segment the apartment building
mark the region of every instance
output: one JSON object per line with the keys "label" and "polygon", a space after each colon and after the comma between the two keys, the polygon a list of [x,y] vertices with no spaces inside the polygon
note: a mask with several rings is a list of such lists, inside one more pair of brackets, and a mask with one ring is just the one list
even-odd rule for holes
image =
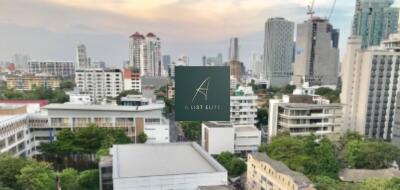
{"label": "apartment building", "polygon": [[91,98],[91,102],[98,103],[105,101],[109,97],[115,97],[123,91],[124,85],[122,77],[122,73],[120,69],[109,69],[94,68],[90,69],[77,69],[75,73],[75,79],[76,87],[82,92],[86,92],[90,94]]}
{"label": "apartment building", "polygon": [[27,91],[31,90],[35,87],[39,87],[41,86],[52,89],[59,88],[61,80],[58,77],[46,75],[31,75],[26,74],[22,75],[10,75],[6,77],[7,88],[9,89],[13,89],[23,91]]}
{"label": "apartment building", "polygon": [[141,79],[140,74],[138,71],[137,73],[133,71],[129,68],[124,68],[123,73],[124,90],[126,91],[129,90],[135,90],[140,93],[141,91]]}
{"label": "apartment building", "polygon": [[269,102],[269,137],[275,136],[281,132],[288,132],[292,135],[301,135],[299,136],[309,135],[313,133],[316,135],[328,135],[341,133],[342,117],[342,105],[333,103],[334,104],[329,103],[326,101],[321,101],[320,97],[315,97],[304,95],[288,95],[290,96],[285,96],[281,99],[271,99]]}
{"label": "apartment building", "polygon": [[349,37],[346,54],[342,68],[342,90],[340,99],[345,106],[343,111],[344,119],[343,129],[348,130],[355,131],[369,138],[390,140],[392,135],[393,126],[395,125],[395,110],[397,94],[400,88],[399,78],[400,70],[400,32],[395,34],[391,34],[387,40],[383,41],[380,47],[372,47],[368,49],[362,49],[362,38],[354,36]]}
{"label": "apartment building", "polygon": [[270,158],[264,153],[256,153],[254,154],[248,154],[247,166],[246,185],[246,189],[250,189],[253,190],[257,189],[272,190],[317,190],[312,183],[304,174],[290,170],[285,164],[279,161],[274,160]]}
{"label": "apartment building", "polygon": [[39,61],[31,60],[33,61],[28,61],[28,70],[30,74],[45,74],[64,78],[67,77],[73,77],[75,73],[75,67],[73,62],[67,61]]}
{"label": "apartment building", "polygon": [[128,136],[135,140],[138,135],[142,133],[147,134],[147,143],[165,143],[169,142],[169,121],[162,114],[165,105],[162,103],[157,103],[153,104],[140,106],[127,106],[105,105],[84,105],[62,104],[51,104],[42,108],[47,111],[49,124],[52,128],[69,128],[71,129],[85,127],[92,123],[96,124],[100,127],[120,128],[126,131]]}
{"label": "apartment building", "polygon": [[234,125],[228,122],[203,122],[202,125],[201,145],[208,153],[214,155],[222,153],[220,152],[228,151],[234,153],[241,153],[256,152],[258,149],[258,147],[261,143],[261,132],[253,125]]}
{"label": "apartment building", "polygon": [[235,91],[230,97],[230,114],[231,122],[235,124],[247,124],[252,125],[256,124],[257,110],[256,106],[257,106],[256,100],[259,98],[254,94],[254,93],[251,87],[247,87],[239,86]]}
{"label": "apartment building", "polygon": [[137,144],[115,145],[110,149],[110,156],[102,157],[99,164],[100,172],[100,189],[105,190],[152,189],[152,190],[175,189],[196,190],[200,187],[211,186],[224,186],[228,185],[228,177],[226,169],[222,166],[212,157],[208,154],[194,141],[189,143],[176,143],[154,144]]}

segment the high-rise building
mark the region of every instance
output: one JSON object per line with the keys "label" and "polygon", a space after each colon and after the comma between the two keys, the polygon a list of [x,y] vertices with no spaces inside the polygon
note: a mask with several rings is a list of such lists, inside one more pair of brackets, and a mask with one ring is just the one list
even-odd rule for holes
{"label": "high-rise building", "polygon": [[317,17],[314,17],[302,23],[297,25],[296,52],[295,62],[293,70],[294,72],[292,79],[297,86],[301,86],[305,82],[309,82],[310,86],[319,85],[336,85],[338,80],[339,54],[339,50],[337,47],[338,30],[334,29],[328,20]]}
{"label": "high-rise building", "polygon": [[379,46],[382,40],[388,38],[390,33],[395,33],[397,30],[397,25],[399,17],[399,8],[394,8],[390,6],[394,3],[394,0],[356,0],[356,6],[353,20],[352,31],[353,36],[362,36],[362,48],[366,48],[370,46]]}
{"label": "high-rise building", "polygon": [[239,61],[239,39],[236,37],[230,39],[229,54],[229,61]]}
{"label": "high-rise building", "polygon": [[289,84],[291,79],[292,71],[293,49],[294,23],[283,18],[269,18],[265,24],[265,31],[264,54],[264,66],[263,70],[264,78],[268,80],[271,86],[283,86]]}
{"label": "high-rise building", "polygon": [[79,44],[77,47],[77,51],[76,53],[77,59],[77,63],[76,67],[80,69],[83,69],[90,68],[90,60],[87,55],[86,48],[87,47],[83,44]]}
{"label": "high-rise building", "polygon": [[370,48],[366,49],[362,49],[362,38],[353,36],[348,39],[347,49],[344,61],[341,69],[342,73],[342,89],[340,99],[345,106],[343,111],[344,129],[358,132],[368,138],[383,139],[391,139],[393,126],[395,125],[395,114],[396,98],[400,88],[399,78],[400,70],[400,33],[395,34],[391,34],[388,40],[383,41],[381,47]]}
{"label": "high-rise building", "polygon": [[141,34],[137,32],[130,36],[129,47],[129,66],[135,68],[140,69],[141,76],[161,76],[162,71],[161,58],[161,46],[160,39],[152,33],[147,33],[146,37]]}
{"label": "high-rise building", "polygon": [[218,55],[214,57],[207,57],[205,62],[207,66],[223,66],[223,61],[222,54],[220,53],[218,53]]}
{"label": "high-rise building", "polygon": [[164,72],[166,72],[166,73],[165,77],[167,75],[169,68],[169,67],[171,64],[171,56],[169,55],[163,55],[162,58],[162,63]]}
{"label": "high-rise building", "polygon": [[18,70],[27,71],[28,69],[28,65],[29,57],[25,55],[19,54],[14,54],[12,58],[12,64],[13,62]]}
{"label": "high-rise building", "polygon": [[128,68],[124,68],[123,73],[124,87],[124,91],[130,90],[134,90],[140,93],[141,91],[141,80],[140,73],[136,72],[135,73],[135,69]]}
{"label": "high-rise building", "polygon": [[28,62],[28,72],[31,74],[45,74],[54,76],[59,77],[73,77],[75,73],[75,67],[73,62],[67,61],[37,61],[33,60]]}
{"label": "high-rise building", "polygon": [[264,64],[263,63],[263,58],[262,54],[254,52],[251,55],[251,60],[250,60],[252,75],[256,77],[264,77],[264,72],[262,70]]}
{"label": "high-rise building", "polygon": [[121,70],[117,69],[106,69],[94,68],[90,69],[77,69],[75,72],[75,83],[80,92],[89,93],[91,97],[91,102],[97,103],[101,103],[108,97],[115,97],[119,95],[123,90],[124,86],[122,78],[122,74]]}

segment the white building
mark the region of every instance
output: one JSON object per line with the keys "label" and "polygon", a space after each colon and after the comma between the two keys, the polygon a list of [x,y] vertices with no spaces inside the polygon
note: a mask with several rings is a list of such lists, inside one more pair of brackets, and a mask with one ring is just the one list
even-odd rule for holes
{"label": "white building", "polygon": [[284,86],[290,83],[293,70],[292,68],[294,41],[293,43],[294,33],[294,22],[289,21],[283,18],[269,18],[265,24],[265,30],[264,53],[264,67],[260,70],[264,78],[268,80],[271,86]]}
{"label": "white building", "polygon": [[202,138],[201,142],[202,146],[209,154],[214,155],[227,151],[234,153],[241,153],[256,152],[258,149],[258,147],[261,143],[261,132],[253,125],[233,125],[228,122],[202,122]]}
{"label": "white building", "polygon": [[28,62],[30,58],[26,55],[18,54],[14,54],[12,58],[12,63],[14,63],[18,71],[19,70],[24,71],[24,72],[28,71]]}
{"label": "white building", "polygon": [[163,69],[161,63],[161,44],[160,39],[152,33],[147,33],[146,37],[141,34],[137,32],[130,36],[129,47],[129,66],[140,70],[140,76],[160,76]]}
{"label": "white building", "polygon": [[319,100],[311,96],[297,95],[288,95],[290,96],[285,96],[281,99],[271,99],[269,102],[269,115],[268,130],[269,137],[275,136],[280,132],[288,132],[292,135],[299,135],[301,136],[313,134],[318,135],[341,134],[342,116],[342,105],[338,104],[329,104],[329,102]]}
{"label": "white building", "polygon": [[115,97],[124,90],[121,70],[117,69],[103,69],[97,68],[95,69],[80,69],[76,70],[75,76],[75,80],[76,86],[81,92],[85,92],[90,93],[91,98],[91,102],[98,103],[102,102],[108,97]]}
{"label": "white building", "polygon": [[230,114],[231,122],[235,124],[248,124],[252,125],[256,124],[257,110],[256,105],[257,107],[256,101],[258,98],[254,93],[252,89],[252,87],[247,87],[239,86],[237,90],[233,93],[235,94],[230,96]]}
{"label": "white building", "polygon": [[59,77],[73,77],[75,73],[75,67],[73,62],[67,61],[41,61],[31,60],[33,61],[28,61],[28,72],[31,74],[45,74],[54,76]]}
{"label": "white building", "polygon": [[28,126],[28,120],[26,114],[19,114],[17,115],[0,115],[0,153],[9,153],[13,155],[23,157],[31,155],[31,141],[30,134]]}
{"label": "white building", "polygon": [[172,63],[170,70],[170,75],[171,77],[175,77],[175,67],[182,66],[188,66],[189,62],[189,58],[187,56],[183,55],[181,56],[177,59],[177,60]]}
{"label": "white building", "polygon": [[259,53],[253,52],[252,52],[251,56],[251,60],[250,60],[252,75],[256,77],[262,77],[264,76],[263,67],[263,55]]}
{"label": "white building", "polygon": [[129,136],[135,140],[139,134],[144,133],[147,135],[147,143],[165,143],[169,142],[169,121],[162,114],[165,104],[156,103],[154,104],[139,106],[127,106],[105,105],[83,105],[61,104],[51,104],[44,107],[48,114],[49,121],[49,125],[55,128],[73,128],[86,127],[90,124],[93,123],[100,127],[107,127],[120,128],[125,130]]}
{"label": "white building", "polygon": [[133,70],[129,68],[125,68],[123,71],[124,90],[125,91],[131,90],[135,90],[140,93],[142,91],[141,87],[142,88],[140,73],[136,73],[132,71]]}
{"label": "white building", "polygon": [[227,185],[227,171],[212,157],[208,154],[197,144],[193,142],[191,143],[150,144],[138,144],[114,145],[110,150],[110,156],[103,157],[99,163],[100,171],[100,190],[110,189],[119,190],[139,190],[150,189],[154,190],[175,189],[196,190],[200,187],[207,186]]}
{"label": "white building", "polygon": [[88,104],[92,104],[91,100],[91,96],[90,93],[84,92],[79,92],[79,90],[75,91],[67,92],[67,93],[69,96],[69,104],[83,104],[87,105]]}
{"label": "white building", "polygon": [[391,138],[393,126],[395,125],[395,114],[396,98],[400,88],[399,84],[400,50],[400,33],[390,35],[390,38],[379,47],[373,47],[368,49],[362,50],[362,40],[358,37],[350,37],[348,40],[347,52],[342,67],[342,83],[341,102],[345,105],[343,113],[344,117],[343,129],[356,131],[368,138],[385,139],[389,140]]}

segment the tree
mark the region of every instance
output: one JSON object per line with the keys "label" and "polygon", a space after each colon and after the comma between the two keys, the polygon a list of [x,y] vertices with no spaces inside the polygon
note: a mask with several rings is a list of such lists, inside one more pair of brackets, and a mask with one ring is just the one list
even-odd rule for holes
{"label": "tree", "polygon": [[257,116],[256,121],[257,119],[257,123],[256,125],[260,128],[262,126],[264,126],[268,124],[268,113],[266,109],[257,109]]}
{"label": "tree", "polygon": [[361,189],[366,190],[396,190],[391,188],[390,187],[390,180],[384,179],[374,178],[372,179],[368,179],[362,182],[361,185]]}
{"label": "tree", "polygon": [[22,158],[16,158],[11,155],[7,154],[1,154],[0,157],[0,182],[2,182],[2,186],[5,187],[9,187],[13,189],[17,189],[17,187],[16,180],[17,182],[16,176],[20,174],[20,170],[26,166],[30,161]]}
{"label": "tree", "polygon": [[74,81],[70,80],[62,80],[60,83],[60,89],[63,90],[74,90],[72,89],[76,86],[75,85]]}
{"label": "tree", "polygon": [[138,143],[144,144],[145,142],[146,144],[147,139],[147,135],[143,132],[139,134],[137,138],[138,138]]}
{"label": "tree", "polygon": [[80,188],[78,189],[85,190],[98,190],[99,188],[99,173],[98,169],[94,169],[92,170],[86,170],[80,173],[80,174],[78,177],[77,181]]}
{"label": "tree", "polygon": [[238,176],[245,172],[246,170],[246,163],[241,159],[237,157],[233,154],[227,151],[220,153],[217,157],[217,161],[228,170],[229,175],[234,176]]}
{"label": "tree", "polygon": [[51,165],[45,162],[32,162],[27,165],[20,170],[21,174],[17,176],[17,183],[22,189],[31,190],[55,190],[56,188],[56,175],[51,166]]}
{"label": "tree", "polygon": [[74,190],[79,189],[79,186],[77,181],[78,177],[78,171],[75,171],[77,170],[70,168],[66,168],[68,169],[64,169],[59,175],[59,177],[60,185],[62,190]]}
{"label": "tree", "polygon": [[184,132],[184,133],[186,137],[189,141],[199,141],[201,136],[201,121],[185,121],[180,123]]}
{"label": "tree", "polygon": [[326,97],[327,98],[332,102],[337,103],[341,102],[340,101],[340,91],[338,90],[333,90],[330,88],[324,87],[320,87],[322,88],[318,88],[315,92],[315,94]]}

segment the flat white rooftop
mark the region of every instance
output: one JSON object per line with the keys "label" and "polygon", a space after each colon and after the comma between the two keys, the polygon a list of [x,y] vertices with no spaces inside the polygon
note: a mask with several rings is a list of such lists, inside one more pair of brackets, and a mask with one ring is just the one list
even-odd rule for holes
{"label": "flat white rooftop", "polygon": [[129,106],[109,105],[90,105],[70,104],[50,104],[42,108],[44,109],[51,110],[63,109],[61,110],[85,110],[106,111],[137,111],[156,110],[163,109],[165,106],[165,104],[154,104],[139,106]]}
{"label": "flat white rooftop", "polygon": [[194,143],[178,143],[156,144],[138,144],[114,145],[111,150],[113,162],[113,178],[124,178],[141,177],[158,176],[173,175],[192,174],[205,173],[226,172],[226,170],[215,160],[201,148],[198,144],[193,142]]}

